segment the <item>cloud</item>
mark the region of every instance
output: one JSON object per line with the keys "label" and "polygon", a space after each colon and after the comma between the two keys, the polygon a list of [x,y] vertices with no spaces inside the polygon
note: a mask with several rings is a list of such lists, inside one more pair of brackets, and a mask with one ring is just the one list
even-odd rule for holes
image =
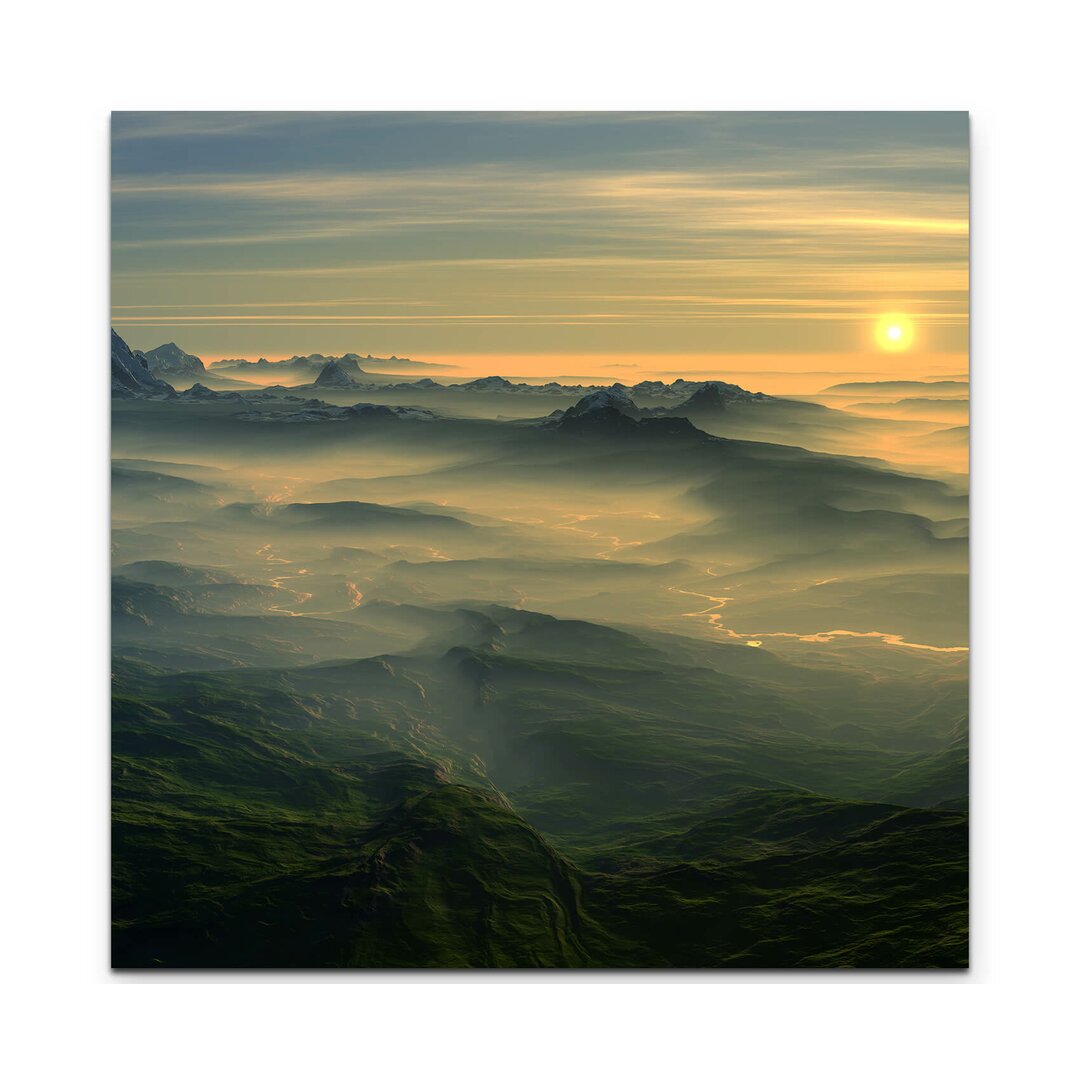
{"label": "cloud", "polygon": [[[402,350],[421,327],[470,327],[490,338],[497,325],[520,352],[557,339],[545,327],[588,328],[588,341],[625,348],[635,329],[653,328],[683,349],[707,349],[713,343],[791,349],[856,341],[859,326],[883,310],[905,310],[953,349],[961,347],[967,316],[966,128],[954,118],[758,116],[558,115],[303,114],[126,114],[114,124],[121,133],[113,185],[114,294],[117,319],[136,325],[263,326],[381,326],[402,328]],[[598,155],[592,144],[614,138],[620,152]]]}

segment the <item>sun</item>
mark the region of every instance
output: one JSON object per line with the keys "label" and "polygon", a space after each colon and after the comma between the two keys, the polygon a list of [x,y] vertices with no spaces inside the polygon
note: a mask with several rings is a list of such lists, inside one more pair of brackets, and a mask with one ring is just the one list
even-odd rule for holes
{"label": "sun", "polygon": [[904,351],[910,347],[914,340],[914,328],[910,319],[900,314],[887,314],[880,317],[876,324],[875,335],[877,343],[882,349],[892,352]]}

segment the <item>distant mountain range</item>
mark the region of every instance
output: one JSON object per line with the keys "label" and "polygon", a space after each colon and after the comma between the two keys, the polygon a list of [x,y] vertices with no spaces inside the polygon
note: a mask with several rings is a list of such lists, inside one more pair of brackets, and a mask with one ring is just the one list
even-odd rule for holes
{"label": "distant mountain range", "polygon": [[[354,353],[339,358],[316,355],[276,362],[297,371],[319,362],[314,382],[301,389],[322,390],[431,390],[471,394],[583,395],[569,410],[557,410],[539,422],[543,426],[569,431],[710,439],[690,422],[696,416],[708,417],[734,403],[774,401],[768,395],[750,392],[736,385],[717,381],[691,382],[679,378],[671,384],[648,380],[629,388],[620,383],[600,388],[549,383],[542,385],[515,383],[501,376],[487,376],[464,383],[444,385],[429,378],[401,384],[366,384],[355,377],[364,374]],[[146,353],[135,352],[113,331],[113,397],[170,400],[180,403],[228,402],[238,404],[271,403],[293,407],[280,410],[253,410],[236,413],[237,419],[253,422],[316,423],[365,419],[429,421],[439,417],[428,409],[361,402],[347,406],[332,405],[313,397],[306,398],[287,392],[294,387],[279,386],[245,392],[212,390],[199,381],[179,394],[168,382],[154,374],[152,367],[185,378],[196,372],[206,373],[201,360],[170,342]],[[639,407],[632,398],[633,393],[654,398],[681,399],[671,406]],[[210,368],[216,368],[248,362],[222,361]],[[258,365],[275,366],[267,360]]]}
{"label": "distant mountain range", "polygon": [[[579,393],[585,396],[608,388],[585,384],[567,384],[552,381],[544,384],[515,383],[501,376],[488,376],[457,384],[442,384],[430,379],[422,379],[410,384],[400,384],[395,388],[438,389],[470,393],[501,393],[558,396]],[[669,384],[656,380],[645,380],[630,386],[619,383],[612,384],[610,390],[630,395],[669,398],[686,402],[694,392],[711,387],[710,394],[730,400],[765,400],[767,395],[751,393],[733,384],[716,381],[689,381],[679,377]]]}
{"label": "distant mountain range", "polygon": [[[401,383],[367,383],[358,378],[370,373],[359,365],[400,363],[429,368],[438,366],[393,358],[386,360],[349,353],[337,358],[314,354],[279,361],[228,359],[206,365],[171,341],[146,352],[133,351],[113,330],[114,385],[120,388],[117,396],[156,397],[178,397],[182,400],[263,400],[266,394],[283,401],[300,399],[289,394],[290,390],[429,391],[471,394],[503,394],[562,397],[579,395],[590,403],[585,412],[595,408],[594,394],[607,393],[614,396],[604,402],[631,416],[636,416],[632,395],[677,401],[681,416],[688,409],[713,411],[734,402],[776,401],[766,394],[750,392],[736,385],[715,380],[692,381],[679,378],[670,383],[648,379],[628,387],[618,382],[609,388],[583,384],[514,382],[496,374],[458,383],[441,383],[429,377]],[[256,370],[311,375],[310,384],[267,387],[243,392],[214,390],[197,380],[223,371]],[[178,396],[167,380],[196,378],[195,384]],[[642,415],[666,415],[656,409],[645,409]]]}
{"label": "distant mountain range", "polygon": [[897,400],[870,402],[861,402],[848,406],[849,410],[866,412],[889,416],[934,417],[966,417],[969,404],[968,397],[940,397],[904,398]]}
{"label": "distant mountain range", "polygon": [[[691,381],[679,378],[670,383],[653,380],[642,381],[631,386],[615,382],[610,388],[593,384],[569,384],[551,381],[543,384],[514,382],[497,374],[458,383],[439,382],[429,377],[401,383],[365,383],[354,380],[348,384],[341,383],[342,388],[376,391],[443,391],[452,393],[539,396],[585,396],[607,389],[632,395],[667,399],[688,405],[695,392],[706,391],[696,405],[719,405],[723,403],[776,400],[767,395],[748,391],[736,385],[715,380]],[[312,386],[336,387],[340,378],[336,371],[321,383],[317,380]]]}
{"label": "distant mountain range", "polygon": [[368,355],[363,357],[354,353],[346,353],[339,357],[327,356],[322,354],[296,355],[285,360],[273,361],[261,357],[255,362],[241,358],[230,358],[213,362],[209,367],[215,371],[261,372],[272,371],[288,371],[314,375],[331,362],[336,362],[354,374],[363,374],[365,370],[385,369],[394,372],[407,372],[413,370],[449,371],[448,365],[432,364],[394,356],[383,358]]}
{"label": "distant mountain range", "polygon": [[890,381],[851,382],[832,385],[823,390],[822,394],[857,395],[874,394],[889,395],[946,397],[967,396],[970,388],[968,382],[954,381],[941,381],[894,380]]}
{"label": "distant mountain range", "polygon": [[[847,436],[861,425],[891,424],[812,403],[774,397],[719,380],[693,381],[679,378],[670,383],[647,379],[629,387],[619,382],[607,387],[547,383],[538,385],[491,375],[459,383],[441,383],[429,378],[393,383],[368,381],[354,354],[334,358],[312,354],[320,362],[311,383],[242,389],[212,389],[199,380],[179,394],[150,370],[151,357],[130,351],[117,334],[114,386],[115,396],[173,400],[179,404],[221,403],[239,407],[229,411],[236,420],[260,424],[319,425],[361,420],[370,422],[430,421],[442,419],[438,401],[466,395],[496,401],[509,395],[519,399],[515,424],[579,434],[701,442],[720,436],[808,446],[828,452],[845,449]],[[157,362],[179,370],[201,362],[172,343],[152,350]],[[294,373],[313,363],[313,357],[294,357],[275,366],[290,365]],[[542,400],[559,397],[558,408],[543,417]],[[535,397],[537,408],[520,407]],[[405,404],[416,393],[418,407]]]}

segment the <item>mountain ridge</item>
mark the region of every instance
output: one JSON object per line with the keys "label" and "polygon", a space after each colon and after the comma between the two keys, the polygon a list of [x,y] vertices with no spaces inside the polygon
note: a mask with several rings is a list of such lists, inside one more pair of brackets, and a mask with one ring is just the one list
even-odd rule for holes
{"label": "mountain ridge", "polygon": [[116,331],[111,330],[111,393],[113,398],[169,399],[177,396],[174,387],[151,372],[146,358],[133,352]]}

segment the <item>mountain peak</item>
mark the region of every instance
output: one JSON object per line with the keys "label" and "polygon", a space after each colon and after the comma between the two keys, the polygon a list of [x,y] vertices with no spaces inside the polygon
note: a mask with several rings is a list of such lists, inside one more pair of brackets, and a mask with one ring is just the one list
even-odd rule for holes
{"label": "mountain peak", "polygon": [[478,390],[496,390],[512,388],[514,384],[504,377],[494,375],[480,378],[461,384],[463,389]]}
{"label": "mountain peak", "polygon": [[[323,367],[314,381],[315,387],[341,388],[346,389],[351,388],[355,385],[354,380],[348,369],[348,365],[337,358],[331,358]],[[354,360],[352,365],[359,371]]]}
{"label": "mountain peak", "polygon": [[168,342],[145,352],[148,370],[161,377],[196,377],[205,374],[205,366],[200,358],[183,350],[174,342]]}
{"label": "mountain peak", "polygon": [[144,355],[134,353],[116,331],[112,330],[111,342],[112,396],[116,398],[166,398],[175,396],[175,391],[171,385],[153,374]]}
{"label": "mountain peak", "polygon": [[724,407],[732,401],[752,401],[769,400],[769,396],[759,392],[750,392],[737,385],[717,380],[713,380],[704,383],[698,387],[684,403],[684,407]]}
{"label": "mountain peak", "polygon": [[633,401],[625,387],[620,384],[616,384],[609,388],[604,388],[587,394],[565,412],[564,419],[579,419],[587,417],[601,417],[609,413],[635,418],[640,415],[640,411]]}
{"label": "mountain peak", "polygon": [[698,429],[687,418],[657,414],[666,410],[640,410],[623,385],[617,384],[588,393],[564,413],[554,413],[544,424],[568,432],[602,436],[610,436],[688,441],[710,441],[712,437]]}

